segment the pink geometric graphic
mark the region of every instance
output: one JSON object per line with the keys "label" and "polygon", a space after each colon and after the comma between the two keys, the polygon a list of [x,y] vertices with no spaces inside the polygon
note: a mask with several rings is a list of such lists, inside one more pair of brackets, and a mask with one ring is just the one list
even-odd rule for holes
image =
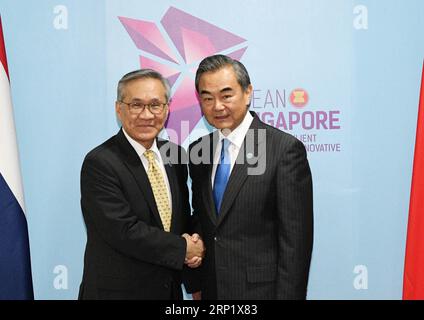
{"label": "pink geometric graphic", "polygon": [[143,21],[123,17],[119,17],[119,18],[121,22],[138,48],[152,54],[165,59],[173,62],[177,62],[176,59],[171,50],[165,41],[157,26],[153,22]]}
{"label": "pink geometric graphic", "polygon": [[227,55],[230,57],[235,60],[239,61],[244,54],[247,49],[247,47],[241,49],[236,51],[229,54]]}
{"label": "pink geometric graphic", "polygon": [[[207,56],[227,49],[246,41],[246,40],[242,38],[202,20],[173,7],[170,7],[161,21],[162,24],[186,63],[189,63],[187,59],[190,49],[184,46],[184,36],[183,34],[184,30],[191,30],[208,38],[209,40],[208,49],[211,45],[215,48],[214,52],[208,52]],[[198,48],[202,48],[205,44],[202,42],[197,42],[196,44]]]}
{"label": "pink geometric graphic", "polygon": [[[200,60],[204,57],[211,55],[217,52],[215,48],[208,37],[202,34],[195,31],[189,30],[182,27],[181,30],[182,39],[185,50],[185,60],[187,64],[190,64]],[[198,46],[200,42],[203,46]]]}
{"label": "pink geometric graphic", "polygon": [[150,59],[146,57],[140,56],[140,64],[141,68],[149,68],[157,71],[167,78],[171,86],[172,87],[177,79],[181,72],[171,67]]}
{"label": "pink geometric graphic", "polygon": [[[170,106],[170,114],[168,119],[167,128],[171,128],[178,133],[178,141],[173,141],[180,144],[184,141],[200,119],[202,115],[197,96],[195,90],[193,90],[194,86],[194,81],[190,78],[186,77],[180,85],[178,89],[173,96]],[[183,130],[184,125],[183,121],[187,127],[188,125],[188,130]]]}
{"label": "pink geometric graphic", "polygon": [[[123,17],[118,17],[135,44],[137,48],[158,57],[158,61],[154,57],[148,58],[144,56],[140,56],[139,60],[141,68],[150,68],[156,70],[165,76],[173,87],[174,94],[170,106],[170,114],[166,126],[170,140],[181,145],[202,117],[201,111],[195,90],[193,77],[201,60],[207,56],[234,49],[236,49],[227,55],[239,61],[248,47],[240,49],[233,48],[247,40],[173,7],[170,7],[162,18],[161,23],[175,47],[183,59],[185,65],[180,65],[172,48],[167,42],[165,37],[154,22],[139,20]],[[183,73],[183,78],[177,88],[175,83]],[[160,58],[171,61],[165,64]]]}

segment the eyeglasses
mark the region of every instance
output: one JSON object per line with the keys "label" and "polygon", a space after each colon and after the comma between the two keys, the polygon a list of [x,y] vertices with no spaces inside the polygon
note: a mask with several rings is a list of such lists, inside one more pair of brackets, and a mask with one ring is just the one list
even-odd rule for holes
{"label": "eyeglasses", "polygon": [[165,107],[168,106],[169,102],[163,103],[155,102],[148,104],[144,104],[140,102],[135,102],[127,103],[123,101],[117,101],[128,106],[129,108],[129,112],[132,114],[137,115],[143,112],[146,107],[147,107],[150,112],[155,115],[160,114],[164,111]]}

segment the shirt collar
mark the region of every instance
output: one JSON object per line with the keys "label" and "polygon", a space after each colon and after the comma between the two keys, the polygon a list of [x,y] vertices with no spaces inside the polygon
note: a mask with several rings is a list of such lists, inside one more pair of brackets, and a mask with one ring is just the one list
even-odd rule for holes
{"label": "shirt collar", "polygon": [[219,141],[221,141],[225,138],[229,140],[229,141],[240,149],[243,143],[245,137],[249,129],[254,118],[253,117],[250,113],[248,110],[243,120],[238,127],[233,130],[229,135],[225,137],[222,133],[220,129],[219,132]]}
{"label": "shirt collar", "polygon": [[[139,157],[144,157],[144,153],[147,149],[141,144],[129,136],[126,132],[124,128],[122,128],[125,136],[131,145],[135,150]],[[150,150],[154,152],[155,156],[156,159],[160,159],[159,154],[159,150],[157,144],[156,139],[154,139],[153,143],[150,149]]]}

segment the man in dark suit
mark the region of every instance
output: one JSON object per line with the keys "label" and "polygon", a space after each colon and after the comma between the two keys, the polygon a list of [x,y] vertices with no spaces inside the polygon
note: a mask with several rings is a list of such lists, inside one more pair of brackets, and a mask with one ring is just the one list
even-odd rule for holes
{"label": "man in dark suit", "polygon": [[114,136],[90,152],[85,158],[81,173],[81,205],[87,232],[87,241],[84,262],[83,276],[79,295],[79,299],[182,299],[181,284],[183,280],[189,293],[192,289],[187,266],[194,268],[200,264],[204,249],[202,241],[195,235],[191,238],[187,233],[189,229],[190,209],[187,185],[187,165],[180,162],[185,156],[182,148],[170,142],[156,138],[167,120],[170,89],[168,82],[158,72],[148,69],[143,69],[129,73],[122,78],[118,85],[118,98],[115,106],[117,115],[122,124],[121,130]]}
{"label": "man in dark suit", "polygon": [[192,180],[193,204],[193,216],[196,222],[196,229],[205,243],[206,254],[200,269],[202,299],[305,299],[313,241],[313,212],[312,179],[305,149],[302,143],[290,135],[265,124],[259,120],[255,113],[248,112],[252,91],[249,75],[241,63],[221,54],[205,58],[200,64],[196,76],[196,87],[204,116],[208,122],[218,130],[190,144],[190,173]]}

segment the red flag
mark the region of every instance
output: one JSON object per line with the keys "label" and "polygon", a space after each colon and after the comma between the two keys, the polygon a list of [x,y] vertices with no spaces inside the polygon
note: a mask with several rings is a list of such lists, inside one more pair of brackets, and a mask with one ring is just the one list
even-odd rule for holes
{"label": "red flag", "polygon": [[415,148],[411,188],[408,225],[405,260],[403,290],[403,299],[410,300],[424,299],[424,63],[423,66],[420,97],[419,103]]}
{"label": "red flag", "polygon": [[3,33],[2,29],[1,16],[0,17],[0,55],[0,62],[3,66],[8,77],[8,70],[6,54],[4,43]]}

